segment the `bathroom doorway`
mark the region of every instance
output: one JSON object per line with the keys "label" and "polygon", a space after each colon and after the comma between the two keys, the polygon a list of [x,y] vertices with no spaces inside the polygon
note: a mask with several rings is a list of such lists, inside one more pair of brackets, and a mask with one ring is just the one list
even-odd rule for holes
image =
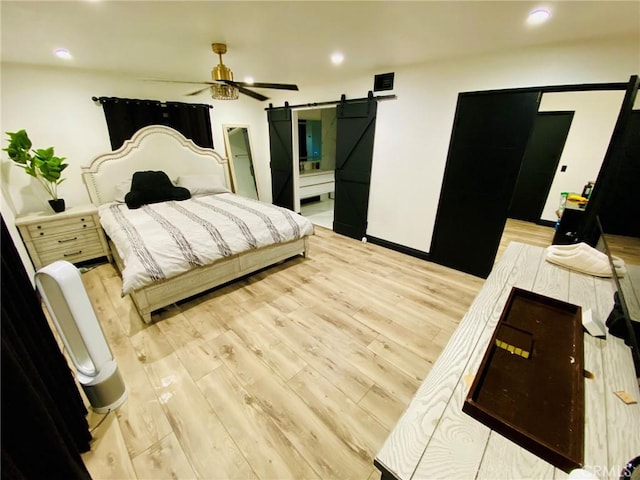
{"label": "bathroom doorway", "polygon": [[296,189],[294,201],[298,206],[298,211],[316,225],[333,230],[336,151],[336,138],[337,132],[336,107],[299,110],[295,111],[293,121],[297,133],[293,137],[293,143],[294,159],[297,155],[298,162]]}
{"label": "bathroom doorway", "polygon": [[[368,206],[377,110],[377,99],[370,91],[367,98],[322,103],[337,106],[330,108],[315,108],[321,112],[308,113],[308,104],[297,110],[287,105],[279,108],[268,108],[273,203],[316,218],[317,225],[323,224],[337,233],[359,239],[366,237]],[[321,144],[310,139],[308,146],[306,120],[317,120],[320,115]],[[308,206],[302,213],[301,204],[314,203],[323,209],[325,220],[317,219],[317,211],[309,212]],[[304,124],[304,143],[300,141],[300,131]],[[332,216],[333,220],[330,226],[325,222]],[[310,125],[309,134],[317,129]],[[305,145],[301,151],[301,143]]]}

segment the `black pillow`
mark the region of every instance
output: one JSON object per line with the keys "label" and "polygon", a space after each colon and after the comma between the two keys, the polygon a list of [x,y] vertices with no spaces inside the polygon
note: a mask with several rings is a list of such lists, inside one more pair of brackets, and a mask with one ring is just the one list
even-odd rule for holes
{"label": "black pillow", "polygon": [[176,200],[184,200],[189,199],[191,195],[188,189],[181,187],[174,186],[165,172],[161,171],[142,171],[135,172],[132,178],[131,191],[126,194],[124,199],[127,206],[131,209],[136,209],[146,204],[156,203],[165,201]]}

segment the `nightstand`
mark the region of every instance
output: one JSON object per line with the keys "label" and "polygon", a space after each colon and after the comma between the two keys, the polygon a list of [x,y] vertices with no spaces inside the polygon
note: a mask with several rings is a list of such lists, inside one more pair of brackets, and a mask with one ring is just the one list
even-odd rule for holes
{"label": "nightstand", "polygon": [[104,233],[100,225],[97,209],[94,205],[71,207],[60,213],[46,212],[39,212],[17,217],[16,224],[36,270],[48,264],[58,260],[66,260],[73,263],[89,260],[105,256],[111,261],[111,253]]}

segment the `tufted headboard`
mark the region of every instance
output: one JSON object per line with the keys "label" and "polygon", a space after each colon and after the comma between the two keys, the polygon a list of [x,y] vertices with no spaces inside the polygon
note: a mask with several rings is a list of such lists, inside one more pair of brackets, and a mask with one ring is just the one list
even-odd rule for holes
{"label": "tufted headboard", "polygon": [[135,172],[148,170],[163,171],[173,180],[182,175],[205,174],[219,176],[227,187],[231,189],[228,165],[226,159],[213,150],[200,147],[175,130],[162,125],[152,125],[141,129],[137,132],[117,150],[97,156],[88,166],[81,167],[83,179],[92,203],[99,205],[114,201],[116,194],[116,185],[122,181],[132,177]]}

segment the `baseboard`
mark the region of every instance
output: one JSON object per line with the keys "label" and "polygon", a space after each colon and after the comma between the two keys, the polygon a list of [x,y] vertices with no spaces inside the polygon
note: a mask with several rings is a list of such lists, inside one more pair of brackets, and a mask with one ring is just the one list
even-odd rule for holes
{"label": "baseboard", "polygon": [[536,224],[549,227],[554,228],[556,224],[556,222],[541,219],[537,221]]}
{"label": "baseboard", "polygon": [[430,256],[429,253],[399,244],[385,240],[375,237],[367,235],[366,237],[368,242],[376,245],[380,246],[414,257],[424,260],[430,260]]}

